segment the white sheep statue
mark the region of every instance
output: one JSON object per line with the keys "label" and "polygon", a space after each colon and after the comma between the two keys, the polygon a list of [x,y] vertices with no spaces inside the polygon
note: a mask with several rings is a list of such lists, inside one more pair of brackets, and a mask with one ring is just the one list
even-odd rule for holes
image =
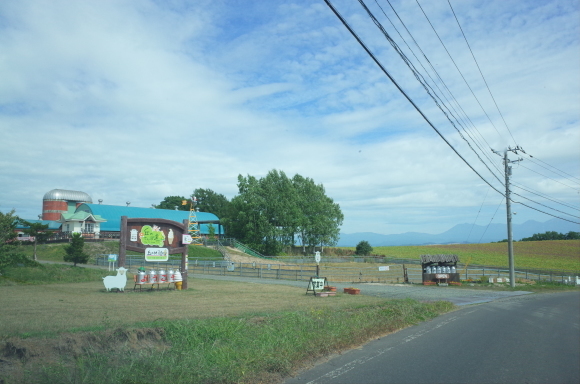
{"label": "white sheep statue", "polygon": [[121,291],[124,291],[127,281],[126,269],[122,266],[115,270],[117,271],[117,276],[111,276],[103,277],[103,282],[107,291],[109,291],[114,288],[116,288]]}

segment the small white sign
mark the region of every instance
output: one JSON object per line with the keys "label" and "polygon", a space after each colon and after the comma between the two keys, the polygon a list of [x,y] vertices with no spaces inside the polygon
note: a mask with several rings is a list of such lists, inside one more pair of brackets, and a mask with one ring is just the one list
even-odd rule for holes
{"label": "small white sign", "polygon": [[379,271],[389,271],[389,266],[379,266]]}
{"label": "small white sign", "polygon": [[145,260],[149,262],[166,261],[167,261],[169,257],[169,253],[167,248],[146,248],[145,251]]}
{"label": "small white sign", "polygon": [[183,234],[182,237],[182,243],[185,244],[191,244],[193,241],[192,236],[188,234]]}
{"label": "small white sign", "polygon": [[315,253],[315,259],[316,263],[319,263],[321,259],[320,253],[321,252],[317,251]]}
{"label": "small white sign", "polygon": [[117,260],[118,255],[116,254],[109,254],[108,257],[108,261],[109,263],[114,262],[118,261]]}
{"label": "small white sign", "polygon": [[132,229],[130,232],[130,241],[136,242],[138,238],[138,231],[136,229]]}

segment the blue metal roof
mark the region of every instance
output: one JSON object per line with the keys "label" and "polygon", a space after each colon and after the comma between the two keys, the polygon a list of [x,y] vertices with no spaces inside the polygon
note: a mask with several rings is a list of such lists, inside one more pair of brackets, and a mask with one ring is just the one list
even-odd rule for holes
{"label": "blue metal roof", "polygon": [[[160,218],[175,221],[181,223],[185,220],[189,220],[189,211],[183,211],[159,209],[124,206],[118,206],[98,204],[94,204],[82,203],[75,211],[83,211],[98,215],[107,221],[100,224],[100,231],[120,231],[120,223],[122,215],[130,218]],[[197,221],[218,221],[219,219],[215,214],[204,212],[196,212]],[[208,224],[200,224],[200,230],[201,234],[209,234]],[[223,227],[213,223],[215,234],[223,234]]]}

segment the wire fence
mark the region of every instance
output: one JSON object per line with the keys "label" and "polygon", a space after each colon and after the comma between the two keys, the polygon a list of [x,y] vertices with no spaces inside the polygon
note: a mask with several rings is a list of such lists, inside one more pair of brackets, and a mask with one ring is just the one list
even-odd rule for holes
{"label": "wire fence", "polygon": [[[288,257],[282,263],[275,260],[261,260],[257,262],[248,263],[223,260],[208,260],[189,258],[188,263],[188,273],[256,278],[307,281],[312,277],[316,276],[317,269],[310,258],[310,263],[290,263]],[[330,282],[357,283],[402,283],[421,284],[423,280],[423,271],[421,265],[413,260],[400,264],[394,263],[387,265],[357,261],[353,263],[343,263],[344,267],[326,260],[324,264],[319,266],[319,276],[326,277]],[[556,282],[566,284],[576,284],[579,274],[561,271],[537,270],[515,270],[516,281],[537,281]],[[481,266],[466,267],[458,264],[457,270],[462,281],[488,281],[490,277],[496,280],[509,279],[509,270],[504,268]],[[143,256],[137,255],[127,255],[125,266],[131,271],[143,267],[151,269],[179,269],[181,265],[181,258],[172,258],[164,262],[146,262]],[[111,265],[108,261],[108,255],[97,255],[95,264],[104,266]]]}

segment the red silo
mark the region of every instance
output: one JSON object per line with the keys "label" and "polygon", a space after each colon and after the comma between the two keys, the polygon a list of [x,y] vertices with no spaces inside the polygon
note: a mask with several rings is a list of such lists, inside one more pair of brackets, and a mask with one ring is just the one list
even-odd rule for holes
{"label": "red silo", "polygon": [[45,194],[43,198],[43,203],[42,220],[48,220],[55,221],[60,219],[62,213],[69,212],[74,212],[79,203],[92,203],[92,198],[87,194],[83,192],[59,189],[53,189]]}

